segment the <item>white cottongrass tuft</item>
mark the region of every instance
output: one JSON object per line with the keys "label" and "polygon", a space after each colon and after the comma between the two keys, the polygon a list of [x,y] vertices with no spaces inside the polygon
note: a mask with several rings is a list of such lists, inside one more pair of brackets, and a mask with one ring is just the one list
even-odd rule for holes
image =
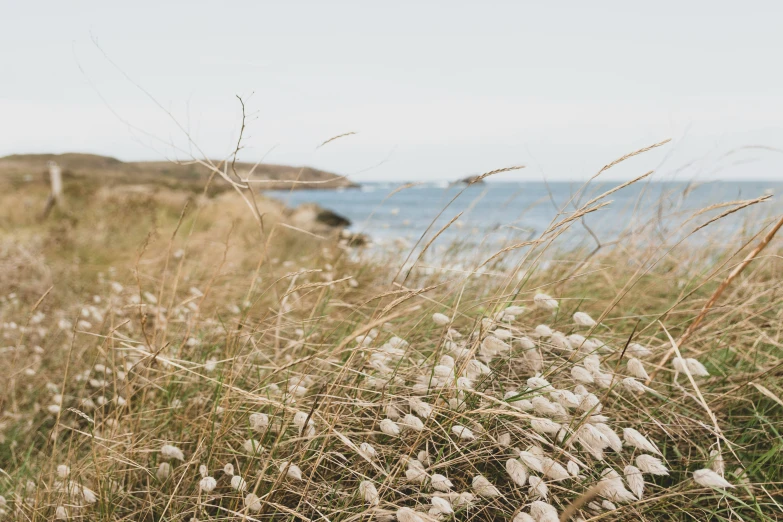
{"label": "white cottongrass tuft", "polygon": [[364,499],[367,504],[374,505],[378,505],[380,502],[380,498],[377,489],[371,481],[365,480],[360,482],[358,490],[360,494]]}
{"label": "white cottongrass tuft", "polygon": [[268,428],[269,424],[269,418],[266,414],[262,413],[254,413],[249,416],[249,421],[251,428],[257,431],[264,431]]}
{"label": "white cottongrass tuft", "polygon": [[682,373],[689,373],[695,377],[705,377],[709,376],[709,373],[703,365],[698,360],[691,358],[674,357],[672,361],[673,366],[676,371]]}
{"label": "white cottongrass tuft", "polygon": [[156,477],[162,482],[166,480],[170,476],[171,470],[171,465],[167,462],[162,462],[159,466],[156,472]]}
{"label": "white cottongrass tuft", "polygon": [[694,471],[693,476],[695,482],[702,486],[717,489],[733,488],[734,486],[718,474],[712,470],[707,468]]}
{"label": "white cottongrass tuft", "polygon": [[718,450],[714,449],[710,451],[710,458],[712,459],[710,463],[710,468],[717,473],[722,476],[724,476],[725,470],[725,462],[721,453]]}
{"label": "white cottongrass tuft", "polygon": [[368,443],[365,442],[360,444],[358,452],[362,457],[369,461],[371,461],[376,457],[377,453],[374,447]]}
{"label": "white cottongrass tuft", "polygon": [[548,457],[542,458],[543,464],[543,472],[545,476],[556,481],[565,480],[570,478],[570,475],[566,469],[566,468],[556,461]]}
{"label": "white cottongrass tuft", "polygon": [[661,476],[669,475],[668,470],[661,460],[650,455],[643,454],[637,456],[635,462],[637,467],[645,473]]}
{"label": "white cottongrass tuft", "polygon": [[215,488],[217,484],[216,479],[210,476],[205,476],[207,477],[202,478],[199,484],[199,490],[205,493],[211,493]]}
{"label": "white cottongrass tuft", "polygon": [[299,481],[303,480],[302,475],[302,471],[297,465],[284,461],[279,466],[280,471],[286,473],[286,477],[295,480]]}
{"label": "white cottongrass tuft", "polygon": [[536,306],[542,309],[552,311],[556,310],[559,306],[558,301],[547,294],[539,293],[534,296],[534,302]]}
{"label": "white cottongrass tuft", "polygon": [[247,488],[247,483],[242,477],[238,475],[233,475],[230,482],[232,488],[237,491],[245,491]]}
{"label": "white cottongrass tuft", "polygon": [[55,511],[55,520],[65,521],[68,520],[68,513],[64,506],[57,506],[56,510]]}
{"label": "white cottongrass tuft", "polygon": [[658,455],[662,454],[656,445],[639,432],[633,428],[625,428],[623,431],[623,437],[625,442],[629,445],[644,451]]}
{"label": "white cottongrass tuft", "polygon": [[398,509],[396,513],[396,517],[398,522],[425,522],[425,519],[418,513],[412,509],[407,507],[403,507]]}
{"label": "white cottongrass tuft", "polygon": [[446,315],[442,313],[435,313],[432,315],[432,319],[435,324],[439,326],[445,326],[451,323],[451,319]]}
{"label": "white cottongrass tuft", "polygon": [[516,305],[511,305],[504,310],[505,313],[508,314],[516,316],[521,315],[527,310],[524,306]]}
{"label": "white cottongrass tuft", "polygon": [[624,469],[624,475],[631,491],[638,499],[642,499],[644,488],[644,478],[640,469],[632,465],[627,465]]}
{"label": "white cottongrass tuft", "polygon": [[644,393],[651,390],[643,384],[632,377],[626,377],[621,382],[623,387],[630,392],[639,394]]}
{"label": "white cottongrass tuft", "polygon": [[630,343],[626,349],[625,356],[629,357],[638,358],[643,358],[648,356],[652,354],[652,353],[649,349],[638,343]]}
{"label": "white cottongrass tuft", "polygon": [[387,435],[392,436],[399,436],[401,432],[399,425],[392,420],[388,418],[381,421],[379,426],[382,432]]}
{"label": "white cottongrass tuft", "polygon": [[453,483],[445,476],[437,473],[432,475],[430,479],[432,487],[437,491],[446,492],[450,491],[453,487]]}
{"label": "white cottongrass tuft", "polygon": [[609,500],[617,502],[630,502],[636,500],[634,494],[626,489],[621,477],[613,468],[607,468],[601,473],[602,477],[600,481],[601,489],[601,496]]}
{"label": "white cottongrass tuft", "polygon": [[250,492],[244,499],[244,504],[249,511],[253,512],[257,512],[261,510],[262,506],[260,500],[258,496]]}
{"label": "white cottongrass tuft", "polygon": [[433,413],[433,409],[431,405],[417,398],[413,397],[409,399],[409,405],[411,409],[419,416],[426,419],[430,417]]}
{"label": "white cottongrass tuft", "polygon": [[545,418],[533,418],[529,420],[533,430],[540,434],[556,435],[563,427],[558,423]]}
{"label": "white cottongrass tuft", "polygon": [[630,357],[627,363],[627,367],[629,372],[632,376],[642,380],[648,379],[649,377],[646,371],[642,362],[638,358]]}
{"label": "white cottongrass tuft", "polygon": [[57,473],[58,477],[65,479],[70,473],[70,468],[66,465],[62,464],[57,466]]}
{"label": "white cottongrass tuft", "polygon": [[579,473],[580,469],[579,465],[576,461],[572,460],[569,460],[566,467],[568,472],[573,476],[577,476]]}
{"label": "white cottongrass tuft", "polygon": [[571,369],[571,375],[574,380],[581,383],[590,384],[594,382],[594,378],[591,373],[591,372],[584,368],[585,367],[575,365]]}
{"label": "white cottongrass tuft", "polygon": [[597,323],[593,320],[591,316],[584,312],[576,312],[573,316],[574,323],[580,326],[591,327],[596,325]]}
{"label": "white cottongrass tuft", "polygon": [[243,444],[243,448],[246,453],[253,455],[261,451],[261,447],[260,442],[254,439],[247,439]]}
{"label": "white cottongrass tuft", "polygon": [[516,459],[509,459],[506,463],[506,469],[513,482],[520,486],[525,486],[528,476],[528,471],[526,466],[520,461]]}
{"label": "white cottongrass tuft", "polygon": [[542,337],[550,337],[553,333],[552,329],[548,326],[543,324],[539,324],[541,325],[536,326],[534,330],[537,336]]}
{"label": "white cottongrass tuft", "polygon": [[537,522],[532,517],[532,516],[527,513],[523,512],[519,512],[512,520],[512,522]]}
{"label": "white cottongrass tuft", "polygon": [[400,422],[403,427],[410,429],[414,431],[421,431],[425,428],[423,422],[419,418],[412,414],[406,414]]}
{"label": "white cottongrass tuft", "polygon": [[500,491],[487,479],[481,475],[476,475],[472,480],[472,489],[480,496],[489,498],[496,497],[501,495]]}
{"label": "white cottongrass tuft", "polygon": [[234,469],[233,464],[229,463],[228,463],[224,465],[223,471],[226,475],[231,476],[235,475],[234,474]]}
{"label": "white cottongrass tuft", "polygon": [[469,441],[475,439],[475,435],[470,429],[464,426],[458,425],[454,425],[452,428],[452,432],[460,438],[460,439]]}
{"label": "white cottongrass tuft", "polygon": [[533,452],[522,450],[524,451],[519,451],[519,457],[522,462],[529,468],[539,473],[543,473],[543,464],[542,460],[539,456],[532,453]]}
{"label": "white cottongrass tuft", "polygon": [[430,515],[446,515],[454,513],[451,503],[447,499],[440,497],[432,497],[431,501],[432,507],[430,511]]}
{"label": "white cottongrass tuft", "polygon": [[555,507],[543,501],[538,500],[532,502],[530,509],[530,514],[536,522],[559,522],[559,516]]}
{"label": "white cottongrass tuft", "polygon": [[531,475],[528,479],[528,482],[530,486],[529,492],[532,497],[542,499],[546,499],[548,492],[548,488],[544,480],[539,477]]}
{"label": "white cottongrass tuft", "polygon": [[169,459],[173,459],[177,460],[184,461],[184,454],[182,450],[172,445],[163,445],[160,450],[161,455],[165,458]]}

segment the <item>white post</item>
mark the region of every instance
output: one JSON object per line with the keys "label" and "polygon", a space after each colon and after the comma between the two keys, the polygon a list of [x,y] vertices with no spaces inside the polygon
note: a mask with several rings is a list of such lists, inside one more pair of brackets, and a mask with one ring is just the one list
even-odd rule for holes
{"label": "white post", "polygon": [[53,199],[57,202],[60,200],[62,192],[62,176],[61,169],[57,163],[51,160],[48,164],[49,168],[51,188],[51,195]]}

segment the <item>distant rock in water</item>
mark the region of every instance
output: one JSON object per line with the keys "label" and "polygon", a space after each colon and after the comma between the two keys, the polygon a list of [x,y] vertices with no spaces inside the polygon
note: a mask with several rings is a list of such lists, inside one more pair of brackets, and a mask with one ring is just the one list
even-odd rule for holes
{"label": "distant rock in water", "polygon": [[481,180],[481,176],[468,176],[457,181],[455,184],[463,184],[467,185],[474,184],[482,184],[486,182],[482,179]]}
{"label": "distant rock in water", "polygon": [[326,209],[322,209],[316,216],[316,221],[332,227],[340,227],[342,228],[350,226],[351,224],[350,220],[330,210]]}

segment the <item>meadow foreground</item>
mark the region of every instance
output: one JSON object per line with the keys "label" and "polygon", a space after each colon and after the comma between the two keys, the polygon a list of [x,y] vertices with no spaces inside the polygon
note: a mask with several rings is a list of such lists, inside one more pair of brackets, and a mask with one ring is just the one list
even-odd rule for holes
{"label": "meadow foreground", "polygon": [[[334,237],[292,225],[262,197],[255,203],[267,211],[253,213],[233,191],[206,199],[178,192],[85,194],[70,185],[70,204],[43,221],[34,216],[46,194],[21,188],[3,193],[0,287],[3,341],[0,488],[4,517],[19,520],[282,520],[367,521],[494,520],[552,522],[559,520],[783,520],[783,310],[781,241],[772,233],[780,216],[732,212],[770,204],[737,201],[683,217],[683,229],[698,231],[700,242],[669,242],[655,227],[657,217],[610,245],[559,250],[558,235],[610,200],[607,193],[562,216],[539,238],[512,242],[486,254],[458,244],[439,251],[439,270],[417,266],[417,253],[439,243],[433,230],[405,264],[406,251],[367,256]],[[729,235],[708,235],[724,219],[746,220]]]}

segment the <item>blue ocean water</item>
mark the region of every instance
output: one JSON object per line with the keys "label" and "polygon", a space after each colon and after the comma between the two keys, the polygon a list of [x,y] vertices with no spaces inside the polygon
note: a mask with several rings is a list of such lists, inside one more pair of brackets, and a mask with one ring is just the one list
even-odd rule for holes
{"label": "blue ocean water", "polygon": [[[438,239],[439,243],[457,240],[481,242],[488,236],[533,238],[546,230],[556,217],[564,219],[589,200],[621,184],[617,182],[594,183],[581,191],[582,183],[515,183],[490,182],[471,186],[424,183],[405,188],[403,183],[365,183],[360,189],[325,190],[270,191],[265,194],[279,199],[292,206],[307,202],[314,202],[348,218],[352,223],[351,230],[365,233],[381,243],[400,238],[414,242],[426,232],[429,237],[456,216],[463,213]],[[698,184],[671,182],[640,182],[617,191],[601,200],[610,204],[586,216],[583,222],[602,240],[610,240],[626,229],[656,226],[658,234],[673,234],[689,230],[731,207],[721,207],[692,218],[692,226],[678,227],[698,210],[721,203],[772,195],[769,200],[721,220],[712,229],[735,230],[782,209],[779,198],[783,191],[783,182],[713,182]],[[585,236],[589,232],[579,223],[569,233]]]}

